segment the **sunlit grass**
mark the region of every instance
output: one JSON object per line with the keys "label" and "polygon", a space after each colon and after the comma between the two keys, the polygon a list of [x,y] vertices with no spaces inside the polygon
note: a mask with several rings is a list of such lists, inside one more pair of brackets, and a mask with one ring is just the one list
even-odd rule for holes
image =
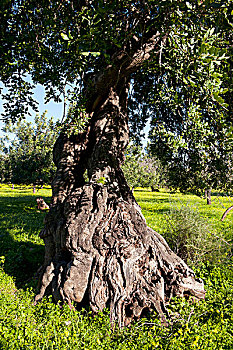
{"label": "sunlit grass", "polygon": [[[64,349],[85,350],[120,349],[124,350],[181,349],[203,349],[216,350],[233,348],[233,284],[232,259],[221,265],[215,266],[207,263],[198,267],[196,273],[204,279],[207,294],[205,301],[193,305],[182,299],[175,300],[170,304],[169,309],[173,320],[170,326],[166,328],[162,327],[156,314],[152,313],[148,318],[135,323],[129,328],[120,330],[116,327],[112,332],[107,311],[94,316],[87,309],[79,312],[72,310],[67,306],[61,308],[46,299],[35,307],[33,303],[37,282],[37,270],[43,261],[44,253],[44,242],[38,237],[43,224],[45,213],[37,210],[36,203],[36,198],[41,196],[49,203],[51,195],[51,190],[48,186],[33,193],[33,187],[15,186],[13,191],[11,186],[0,185],[0,267],[0,323],[0,349]],[[136,189],[134,194],[149,225],[158,232],[163,234],[167,212],[171,206],[179,206],[186,204],[194,207],[207,221],[212,223],[216,232],[223,232],[225,237],[231,242],[233,230],[233,212],[229,214],[223,222],[220,220],[224,210],[232,204],[233,199],[214,195],[211,206],[207,206],[205,199],[192,195],[186,195],[178,193],[171,193],[164,191],[153,193],[149,190]]]}
{"label": "sunlit grass", "polygon": [[136,189],[134,194],[140,206],[149,226],[162,234],[164,225],[166,224],[165,215],[171,206],[180,206],[184,204],[188,205],[194,208],[207,220],[212,224],[216,231],[223,233],[226,238],[231,239],[233,231],[233,211],[227,215],[224,221],[220,221],[225,210],[233,204],[233,197],[223,196],[216,193],[213,193],[211,206],[206,204],[206,199],[191,194],[173,193],[163,190],[159,192],[151,192],[150,190],[140,189]]}

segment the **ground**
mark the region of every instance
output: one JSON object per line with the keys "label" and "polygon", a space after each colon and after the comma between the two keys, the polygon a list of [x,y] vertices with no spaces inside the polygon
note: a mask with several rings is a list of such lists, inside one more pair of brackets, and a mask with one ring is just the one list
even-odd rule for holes
{"label": "ground", "polygon": [[[173,324],[166,328],[162,328],[156,313],[128,328],[121,330],[110,331],[110,325],[107,311],[94,317],[87,311],[76,312],[68,307],[60,308],[47,300],[33,307],[33,299],[35,295],[36,280],[33,275],[43,259],[43,244],[38,235],[43,223],[44,213],[38,212],[36,206],[36,198],[41,195],[48,203],[51,192],[49,188],[41,190],[34,194],[32,188],[21,187],[15,186],[15,191],[6,185],[0,187],[0,261],[3,268],[0,272],[0,349],[21,349],[25,348],[38,349],[108,349],[182,349],[231,349],[233,345],[233,307],[233,298],[232,289],[233,283],[232,260],[224,265],[220,262],[214,266],[206,264],[197,268],[196,273],[204,279],[207,292],[206,300],[194,305],[183,299],[173,301],[168,309],[172,315]],[[223,205],[228,208],[233,198],[213,196],[211,206],[206,205],[205,200],[192,195],[173,194],[167,192],[153,193],[148,190],[136,189],[135,194],[149,225],[161,234],[164,214],[171,204],[188,203],[195,206],[207,220],[212,222],[217,230],[223,231],[226,238],[232,237],[233,223],[231,213],[223,222],[219,221],[224,210]]]}

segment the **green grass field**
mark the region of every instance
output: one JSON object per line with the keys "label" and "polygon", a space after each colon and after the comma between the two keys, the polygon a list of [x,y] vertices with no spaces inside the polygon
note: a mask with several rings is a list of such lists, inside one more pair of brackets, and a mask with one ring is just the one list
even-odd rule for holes
{"label": "green grass field", "polygon": [[[80,311],[70,310],[68,306],[61,307],[53,304],[48,298],[34,307],[33,302],[37,285],[37,271],[43,260],[44,249],[43,242],[39,237],[40,230],[43,226],[44,213],[36,210],[36,198],[41,195],[48,203],[51,195],[51,188],[41,189],[34,194],[32,188],[16,186],[13,191],[10,186],[0,185],[0,341],[0,349],[81,349],[85,350],[98,349],[220,349],[233,349],[233,288],[232,258],[223,259],[214,264],[207,261],[196,268],[196,273],[205,281],[206,295],[206,300],[195,304],[182,299],[174,299],[169,306],[171,317],[171,324],[168,328],[161,327],[160,322],[155,313],[125,329],[120,330],[116,327],[114,331],[110,327],[107,311],[94,316],[88,309]],[[134,194],[141,207],[149,226],[162,234],[166,226],[166,216],[169,208],[187,205],[194,207],[212,226],[216,235],[221,233],[228,242],[232,244],[233,222],[233,210],[222,223],[220,220],[224,210],[233,203],[233,198],[225,197],[214,194],[212,198],[212,206],[207,206],[205,200],[193,195],[186,195],[163,191],[155,193],[141,189],[136,189]]]}

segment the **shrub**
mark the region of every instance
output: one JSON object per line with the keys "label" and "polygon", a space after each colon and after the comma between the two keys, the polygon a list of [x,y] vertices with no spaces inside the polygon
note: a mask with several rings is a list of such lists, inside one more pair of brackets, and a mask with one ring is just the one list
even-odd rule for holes
{"label": "shrub", "polygon": [[173,251],[185,261],[189,264],[195,265],[208,260],[212,262],[217,262],[227,256],[227,252],[228,244],[219,233],[216,234],[212,226],[205,218],[201,216],[195,208],[190,206],[187,204],[181,204],[181,206],[171,205],[171,208],[166,213],[166,226],[163,234],[168,244]]}

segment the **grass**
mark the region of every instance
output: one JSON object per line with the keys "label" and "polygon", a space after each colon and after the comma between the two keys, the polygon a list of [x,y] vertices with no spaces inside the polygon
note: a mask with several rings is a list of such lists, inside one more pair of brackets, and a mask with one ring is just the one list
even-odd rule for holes
{"label": "grass", "polygon": [[[54,304],[48,299],[37,305],[33,305],[37,279],[36,272],[43,260],[44,249],[43,242],[39,237],[40,230],[43,226],[44,213],[37,211],[36,206],[36,197],[41,196],[48,202],[51,195],[51,188],[40,189],[37,193],[33,194],[32,188],[16,186],[13,191],[8,185],[0,185],[0,340],[0,349],[81,349],[85,350],[98,349],[209,349],[233,349],[233,283],[232,260],[228,259],[215,265],[207,262],[196,269],[196,273],[204,279],[207,294],[205,301],[195,304],[191,304],[182,299],[174,299],[169,307],[173,322],[166,328],[162,327],[156,314],[152,313],[148,318],[142,320],[123,330],[116,329],[112,331],[109,323],[108,312],[100,313],[94,317],[89,310],[76,311],[70,310],[68,306],[60,307]],[[223,211],[233,203],[233,198],[213,196],[211,206],[207,206],[204,200],[192,195],[165,192],[153,193],[149,191],[138,189],[135,194],[149,225],[158,232],[162,234],[166,223],[165,214],[172,205],[178,206],[187,203],[195,208],[213,225],[216,232],[221,232],[227,240],[231,243],[233,228],[233,212],[229,214],[223,222],[220,221]]]}
{"label": "grass", "polygon": [[4,268],[6,273],[14,277],[16,282],[17,286],[25,287],[28,283],[43,261],[44,248],[43,247],[43,242],[39,237],[39,232],[43,225],[44,213],[37,211],[36,206],[36,198],[39,196],[43,196],[47,201],[51,195],[51,190],[46,188],[34,194],[32,188],[16,186],[14,190],[7,186],[2,185],[0,189],[0,256],[4,256],[5,258]]}
{"label": "grass", "polygon": [[233,204],[233,197],[222,196],[217,193],[213,193],[211,206],[206,204],[206,200],[194,195],[178,193],[172,193],[165,191],[158,192],[156,193],[142,189],[137,189],[134,194],[142,209],[143,214],[146,218],[148,225],[161,234],[163,233],[165,220],[164,215],[172,205],[181,206],[182,204],[186,204],[196,208],[199,213],[211,223],[217,232],[222,232],[227,239],[232,239],[233,225],[233,212],[230,212],[223,222],[220,220],[225,210]]}

